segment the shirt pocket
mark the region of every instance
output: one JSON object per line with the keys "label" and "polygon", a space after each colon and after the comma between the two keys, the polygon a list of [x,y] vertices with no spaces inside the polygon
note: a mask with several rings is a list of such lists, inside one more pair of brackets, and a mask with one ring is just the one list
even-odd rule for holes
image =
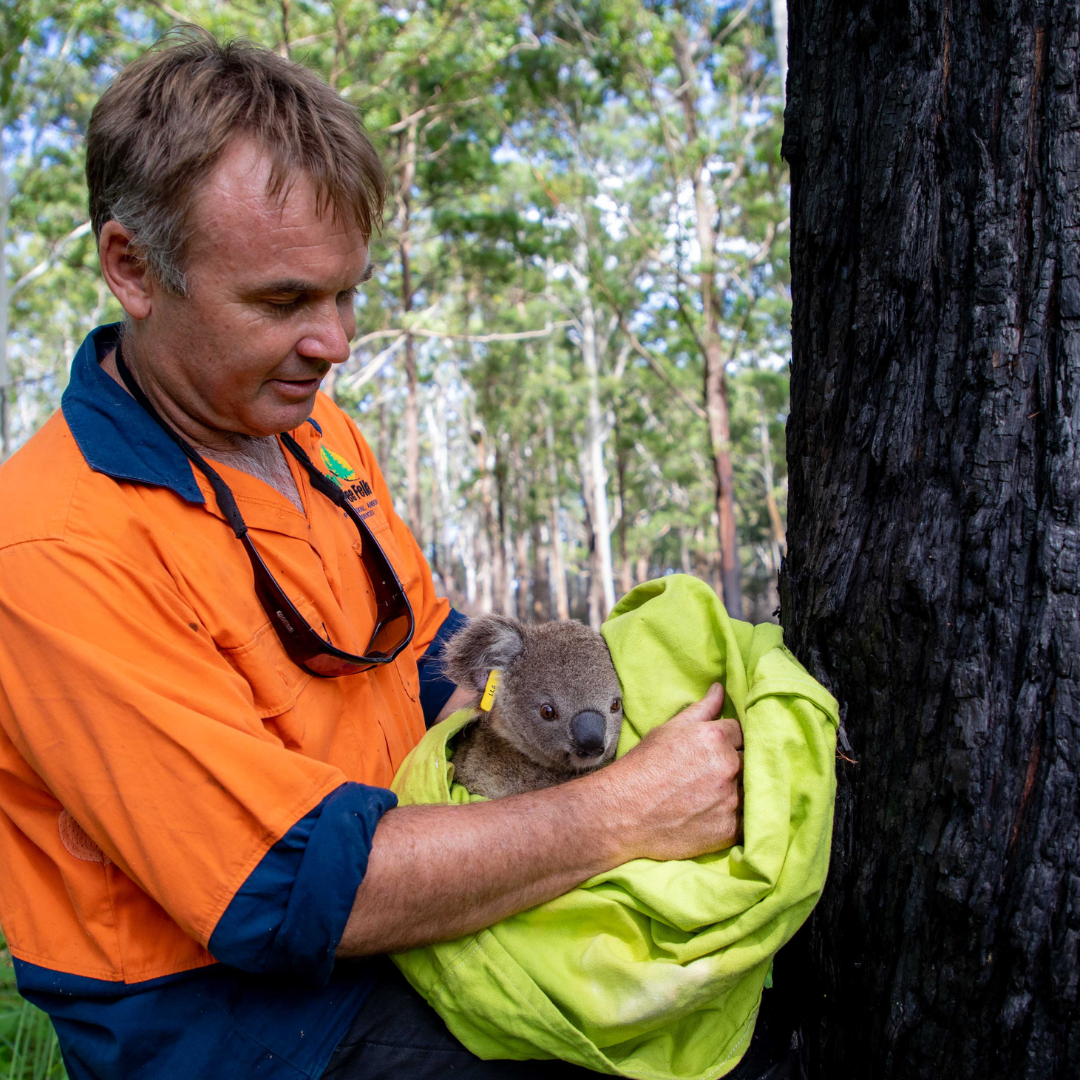
{"label": "shirt pocket", "polygon": [[[247,683],[251,692],[256,713],[263,719],[279,716],[292,710],[299,693],[313,677],[290,660],[270,622],[266,621],[250,640],[236,647],[218,649],[221,654]],[[310,621],[313,614],[301,608],[301,614]]]}

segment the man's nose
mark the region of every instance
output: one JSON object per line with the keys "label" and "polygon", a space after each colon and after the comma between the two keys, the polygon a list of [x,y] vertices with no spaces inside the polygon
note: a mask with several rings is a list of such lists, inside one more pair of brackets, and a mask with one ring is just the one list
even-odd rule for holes
{"label": "man's nose", "polygon": [[321,312],[317,325],[309,326],[307,334],[297,343],[297,350],[299,354],[313,360],[332,363],[342,363],[350,357],[350,340],[335,304],[328,312]]}
{"label": "man's nose", "polygon": [[606,729],[605,719],[597,712],[590,709],[576,714],[570,724],[575,753],[580,757],[592,757],[602,752],[604,748]]}

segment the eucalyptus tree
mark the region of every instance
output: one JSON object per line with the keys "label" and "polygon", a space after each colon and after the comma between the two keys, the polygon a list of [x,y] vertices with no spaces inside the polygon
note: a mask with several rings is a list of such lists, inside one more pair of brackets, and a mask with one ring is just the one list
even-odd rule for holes
{"label": "eucalyptus tree", "polygon": [[[649,27],[697,26],[698,9],[583,3],[405,4],[390,8],[366,0],[234,2],[191,0],[77,3],[72,0],[35,21],[18,72],[27,89],[4,135],[4,165],[14,180],[9,255],[16,442],[26,439],[58,403],[67,360],[86,328],[119,313],[98,275],[85,215],[81,139],[89,109],[112,73],[177,22],[194,21],[223,38],[245,37],[314,67],[360,110],[388,165],[393,194],[383,232],[373,243],[374,279],[357,300],[358,330],[351,359],[329,376],[323,388],[359,418],[443,587],[459,602],[539,617],[603,616],[616,594],[649,575],[687,566],[720,586],[715,448],[708,422],[694,207],[682,157],[672,165],[642,72],[658,83],[678,134],[685,120],[661,67],[671,42]],[[756,114],[739,112],[755,82],[771,88],[765,9],[754,8],[716,35],[723,58],[702,57],[701,125],[713,149],[700,173],[714,189],[718,278],[727,283],[718,323],[729,364],[732,499],[749,611],[766,612],[784,510],[779,401],[763,426],[760,393],[742,380],[758,364],[764,377],[786,351],[786,240],[776,120],[767,91]],[[734,183],[725,171],[734,145],[751,150]],[[731,77],[730,94],[715,91],[718,70]]]}
{"label": "eucalyptus tree", "polygon": [[781,88],[772,59],[775,49],[769,13],[763,5],[710,3],[628,3],[556,4],[553,18],[562,24],[565,40],[604,70],[637,117],[641,137],[651,148],[635,162],[650,212],[636,218],[651,234],[653,279],[674,303],[701,366],[701,399],[709,436],[725,604],[734,615],[742,616],[742,569],[738,538],[727,369],[746,350],[745,334],[752,321],[771,321],[782,334],[785,313],[758,312],[759,301],[783,295],[784,256],[776,250],[778,236],[786,227],[786,177],[778,155]]}

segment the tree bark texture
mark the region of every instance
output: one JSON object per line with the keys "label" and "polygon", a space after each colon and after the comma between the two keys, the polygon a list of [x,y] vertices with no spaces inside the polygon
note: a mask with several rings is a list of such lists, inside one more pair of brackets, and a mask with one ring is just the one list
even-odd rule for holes
{"label": "tree bark texture", "polygon": [[785,152],[792,175],[793,354],[789,434],[789,550],[782,582],[782,620],[790,647],[842,701],[847,763],[841,760],[832,868],[825,895],[786,968],[805,1004],[811,1077],[1057,1080],[1080,1075],[1080,520],[1080,185],[1078,5],[1072,1],[1001,2],[792,0]]}

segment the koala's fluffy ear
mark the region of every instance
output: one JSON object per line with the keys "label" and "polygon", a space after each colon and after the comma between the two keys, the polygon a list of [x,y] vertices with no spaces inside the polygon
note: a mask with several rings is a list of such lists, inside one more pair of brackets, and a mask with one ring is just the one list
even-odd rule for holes
{"label": "koala's fluffy ear", "polygon": [[446,675],[460,686],[467,686],[479,692],[484,690],[491,669],[507,669],[520,654],[524,646],[523,623],[507,616],[492,614],[472,618],[468,624],[452,636],[445,647],[443,666]]}

